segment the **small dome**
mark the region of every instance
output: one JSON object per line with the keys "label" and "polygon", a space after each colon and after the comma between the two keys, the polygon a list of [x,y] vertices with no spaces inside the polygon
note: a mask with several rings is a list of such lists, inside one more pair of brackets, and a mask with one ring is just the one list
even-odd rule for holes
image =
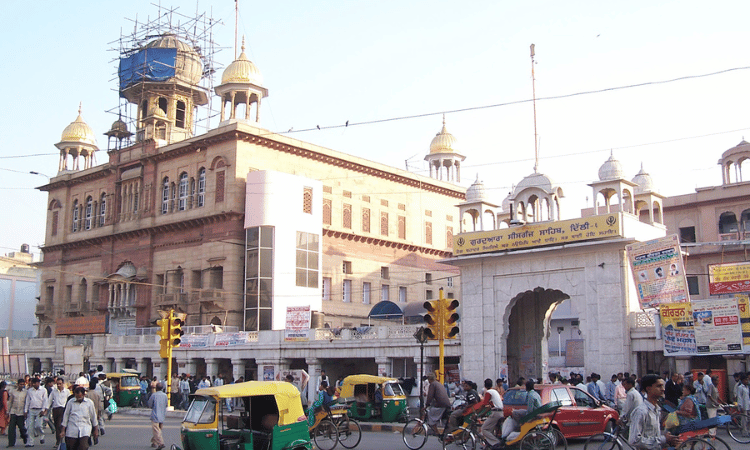
{"label": "small dome", "polygon": [[196,85],[201,81],[203,67],[200,55],[189,45],[179,39],[174,35],[170,34],[166,34],[148,43],[143,47],[144,49],[153,48],[165,48],[163,49],[173,48],[177,49],[177,53],[175,63],[175,77],[191,84]]}
{"label": "small dome", "polygon": [[554,183],[551,178],[546,175],[539,173],[534,173],[521,180],[521,181],[516,187],[514,191],[514,195],[528,188],[537,188],[542,190],[548,193],[552,192]]}
{"label": "small dome", "polygon": [[94,133],[90,126],[82,119],[80,104],[79,106],[78,115],[75,121],[71,123],[62,131],[61,142],[83,143],[96,146],[96,141]]}
{"label": "small dome", "polygon": [[445,117],[443,117],[443,125],[442,129],[433,139],[430,145],[430,153],[451,153],[455,152],[453,145],[458,141],[452,134],[448,133],[446,128],[445,121]]}
{"label": "small dome", "polygon": [[635,193],[638,194],[646,192],[650,192],[654,191],[653,181],[651,177],[643,168],[643,164],[641,164],[640,170],[631,181],[637,185],[635,188]]}
{"label": "small dome", "polygon": [[479,179],[478,173],[477,175],[476,181],[467,189],[466,194],[466,202],[481,202],[485,200],[486,196],[485,187],[483,183]]}
{"label": "small dome", "polygon": [[608,160],[599,168],[598,175],[600,181],[620,179],[624,179],[624,174],[623,169],[621,164],[618,160],[614,159],[613,154],[611,154]]}
{"label": "small dome", "polygon": [[122,267],[120,267],[114,275],[119,276],[123,278],[128,278],[136,276],[137,271],[134,265],[130,262],[126,262]]}
{"label": "small dome", "polygon": [[242,51],[237,60],[233,61],[223,72],[222,77],[221,84],[234,83],[250,83],[258,86],[262,86],[263,80],[261,73],[255,64],[246,57],[245,48],[244,36],[241,48]]}
{"label": "small dome", "polygon": [[129,131],[126,123],[120,119],[119,119],[112,123],[112,125],[110,131],[121,132],[127,132]]}
{"label": "small dome", "polygon": [[151,104],[149,108],[148,115],[151,116],[162,118],[167,119],[166,112],[161,109],[157,104]]}

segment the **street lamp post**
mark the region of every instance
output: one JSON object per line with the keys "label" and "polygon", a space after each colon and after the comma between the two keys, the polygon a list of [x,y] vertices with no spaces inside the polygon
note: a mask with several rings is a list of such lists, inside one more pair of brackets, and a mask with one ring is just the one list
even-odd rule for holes
{"label": "street lamp post", "polygon": [[424,326],[418,328],[414,335],[417,341],[420,345],[420,370],[419,385],[420,407],[420,412],[424,407],[423,381],[424,371],[424,345],[429,338],[425,335],[425,328]]}

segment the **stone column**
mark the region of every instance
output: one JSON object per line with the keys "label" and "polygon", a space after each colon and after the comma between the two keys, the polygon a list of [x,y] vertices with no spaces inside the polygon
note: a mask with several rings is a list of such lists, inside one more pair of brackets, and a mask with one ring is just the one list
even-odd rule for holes
{"label": "stone column", "polygon": [[190,358],[186,360],[185,374],[186,373],[192,375],[196,375],[196,364],[194,359]]}
{"label": "stone column", "polygon": [[41,359],[41,368],[42,372],[50,372],[52,371],[53,363],[51,358],[45,358]]}
{"label": "stone column", "polygon": [[206,368],[206,375],[210,378],[217,375],[216,370],[217,372],[218,362],[216,359],[211,358],[205,358]]}
{"label": "stone column", "polygon": [[390,376],[391,368],[391,357],[375,357],[375,361],[378,366],[378,370],[377,374],[380,376]]}
{"label": "stone column", "polygon": [[148,367],[150,362],[150,358],[142,358],[140,359],[136,359],[136,366],[137,371],[141,373],[141,375],[147,375],[148,373]]}
{"label": "stone column", "polygon": [[232,365],[232,376],[235,381],[240,377],[245,375],[246,361],[242,359],[234,359],[234,357],[231,361]]}
{"label": "stone column", "polygon": [[165,359],[160,359],[158,360],[160,365],[158,368],[154,367],[154,376],[157,376],[159,381],[165,380],[167,378],[168,372],[168,367],[167,360]]}
{"label": "stone column", "polygon": [[306,358],[306,362],[308,366],[308,370],[307,371],[311,379],[308,382],[308,404],[312,404],[315,400],[318,388],[317,382],[320,375],[320,371],[322,367],[322,361],[316,358]]}
{"label": "stone column", "polygon": [[126,368],[126,363],[127,365],[128,358],[119,358],[117,361],[117,367],[116,369],[121,372]]}

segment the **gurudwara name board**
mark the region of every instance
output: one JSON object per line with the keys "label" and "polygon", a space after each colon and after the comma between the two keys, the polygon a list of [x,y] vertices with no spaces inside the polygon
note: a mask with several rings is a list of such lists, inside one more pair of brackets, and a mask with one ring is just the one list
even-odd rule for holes
{"label": "gurudwara name board", "polygon": [[530,248],[617,237],[622,237],[622,223],[620,215],[615,213],[575,219],[526,225],[505,229],[465,233],[461,234],[457,237],[453,251],[455,256],[477,254],[501,251],[509,251]]}

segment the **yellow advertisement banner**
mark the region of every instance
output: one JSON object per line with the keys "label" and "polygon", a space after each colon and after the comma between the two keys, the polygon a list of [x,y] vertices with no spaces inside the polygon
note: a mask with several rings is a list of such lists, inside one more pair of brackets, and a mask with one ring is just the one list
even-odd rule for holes
{"label": "yellow advertisement banner", "polygon": [[750,291],[750,262],[739,262],[736,263],[712,264],[708,266],[709,278],[709,291],[710,295],[716,295]]}
{"label": "yellow advertisement banner", "polygon": [[748,349],[750,349],[750,296],[747,294],[736,294],[733,296],[737,299],[738,305],[744,346]]}
{"label": "yellow advertisement banner", "polygon": [[455,242],[453,252],[455,256],[538,247],[622,236],[622,225],[619,213],[612,213],[584,218],[542,223],[529,224],[517,227],[496,230],[465,233],[459,234]]}

